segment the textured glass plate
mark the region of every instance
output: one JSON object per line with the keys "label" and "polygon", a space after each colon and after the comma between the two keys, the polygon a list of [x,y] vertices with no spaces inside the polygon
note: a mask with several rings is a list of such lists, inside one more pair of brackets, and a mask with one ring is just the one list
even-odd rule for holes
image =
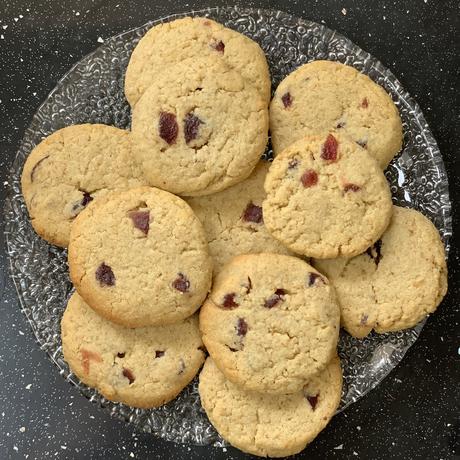
{"label": "textured glass plate", "polygon": [[[50,246],[35,234],[28,220],[26,208],[20,190],[20,175],[25,159],[33,147],[45,136],[67,125],[87,122],[111,124],[121,128],[130,128],[130,110],[123,93],[124,74],[131,53],[137,42],[151,26],[170,18],[164,18],[112,38],[83,59],[68,72],[39,109],[25,135],[12,167],[10,180],[11,192],[5,206],[5,227],[11,271],[18,293],[22,309],[30,323],[39,344],[50,356],[66,379],[74,384],[85,395],[115,416],[135,425],[138,429],[155,434],[169,440],[201,445],[222,443],[200,406],[196,380],[174,401],[161,408],[153,410],[139,410],[105,400],[98,392],[83,385],[70,371],[63,359],[60,337],[60,319],[72,287],[68,275],[65,250]],[[404,90],[393,74],[378,61],[346,38],[321,25],[275,11],[228,7],[189,13],[209,16],[259,42],[267,55],[275,88],[281,79],[301,64],[314,59],[337,60],[355,67],[388,90],[399,109],[404,125],[404,151],[388,168],[387,173],[395,203],[420,210],[434,222],[441,234],[447,249],[451,230],[450,205],[447,178],[441,154],[419,107]],[[412,329],[396,333],[370,336],[360,341],[342,333],[340,343],[340,353],[344,370],[344,387],[341,410],[371,390],[400,362],[408,348],[415,342],[424,323]]]}

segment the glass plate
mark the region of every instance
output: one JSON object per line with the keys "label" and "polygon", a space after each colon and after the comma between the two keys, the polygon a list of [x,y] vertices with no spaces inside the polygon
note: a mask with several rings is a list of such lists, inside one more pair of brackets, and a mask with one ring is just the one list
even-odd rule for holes
{"label": "glass plate", "polygon": [[[403,88],[394,75],[377,60],[344,37],[322,25],[277,11],[228,7],[203,10],[156,20],[112,38],[79,62],[65,75],[39,109],[26,132],[12,167],[10,176],[11,192],[5,204],[5,230],[11,271],[22,309],[32,328],[40,347],[47,352],[65,378],[76,386],[80,392],[115,416],[135,425],[140,430],[153,433],[168,440],[199,445],[219,444],[223,442],[211,425],[200,405],[196,379],[172,402],[158,409],[141,410],[105,400],[98,392],[84,385],[71,372],[63,359],[60,336],[60,320],[72,287],[68,276],[66,251],[49,245],[35,234],[30,224],[20,189],[20,175],[26,156],[42,138],[67,125],[90,122],[114,125],[120,128],[130,128],[130,110],[123,93],[124,74],[133,48],[148,29],[158,23],[187,15],[208,16],[247,35],[258,42],[267,54],[274,87],[289,73],[300,65],[314,59],[337,60],[352,66],[369,76],[388,91],[399,109],[404,125],[404,151],[391,164],[386,172],[396,204],[417,209],[430,218],[439,229],[447,250],[451,231],[450,205],[447,178],[441,154],[419,107]],[[363,340],[357,340],[342,332],[339,349],[344,371],[344,387],[340,411],[361,397],[378,384],[401,360],[408,349],[416,340],[423,326],[422,322],[412,329],[395,333],[379,335],[373,334]]]}

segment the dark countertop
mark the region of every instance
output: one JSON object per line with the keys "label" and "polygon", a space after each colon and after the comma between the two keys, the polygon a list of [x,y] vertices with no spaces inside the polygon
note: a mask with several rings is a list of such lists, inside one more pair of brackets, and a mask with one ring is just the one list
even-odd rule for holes
{"label": "dark countertop", "polygon": [[[460,459],[460,318],[459,259],[460,239],[455,232],[459,219],[457,202],[460,197],[460,147],[458,50],[460,15],[459,3],[454,0],[426,0],[365,2],[356,0],[302,0],[290,3],[272,0],[264,2],[244,1],[240,5],[279,9],[304,18],[321,22],[347,36],[390,68],[420,105],[441,149],[449,176],[454,213],[454,234],[449,261],[449,292],[437,313],[430,318],[419,339],[400,364],[379,387],[335,418],[319,437],[297,458],[320,459]],[[0,254],[0,316],[2,323],[2,339],[0,343],[0,458],[59,459],[131,458],[172,459],[222,459],[250,458],[232,449],[187,447],[165,442],[146,434],[136,433],[131,426],[114,419],[82,396],[60,376],[56,368],[36,344],[31,330],[19,307],[13,285],[8,276],[7,260],[3,250]],[[67,70],[83,56],[98,46],[98,41],[167,14],[226,3],[195,0],[177,2],[138,0],[27,1],[3,0],[0,6],[0,152],[1,205],[8,188],[7,178],[8,169],[24,131],[37,108]],[[3,249],[3,231],[0,236]]]}

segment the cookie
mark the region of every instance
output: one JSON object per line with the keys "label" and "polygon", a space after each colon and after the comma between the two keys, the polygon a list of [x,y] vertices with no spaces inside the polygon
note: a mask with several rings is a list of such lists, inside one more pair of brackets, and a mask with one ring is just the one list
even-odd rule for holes
{"label": "cookie", "polygon": [[341,311],[342,326],[352,335],[359,338],[365,337],[373,329],[379,333],[401,330],[414,326],[437,308],[447,291],[447,271],[444,248],[438,232],[430,220],[415,210],[394,206],[393,216],[390,224],[383,236],[363,254],[350,259],[316,260],[314,265],[330,279],[336,289]]}
{"label": "cookie", "polygon": [[209,419],[221,436],[231,444],[244,452],[265,457],[283,457],[300,452],[323,430],[336,411],[340,403],[342,384],[342,373],[339,359],[335,357],[319,375],[312,378],[300,391],[290,395],[272,395],[247,391],[227,380],[211,358],[207,359],[200,375],[199,390],[202,405]]}
{"label": "cookie", "polygon": [[336,352],[339,329],[340,315],[333,288],[327,279],[305,262],[295,257],[268,253],[237,256],[224,267],[215,279],[212,290],[200,312],[200,328],[203,340],[210,354],[226,378],[248,390],[274,394],[288,394],[298,392],[310,378],[324,369]]}
{"label": "cookie", "polygon": [[221,61],[239,73],[252,85],[258,90],[266,106],[269,102],[271,94],[271,83],[267,61],[264,53],[258,44],[247,37],[208,18],[198,17],[186,17],[152,27],[138,43],[131,56],[125,78],[125,95],[133,108],[147,88],[153,84],[166,67],[187,60],[196,60],[205,59],[210,62]]}
{"label": "cookie", "polygon": [[362,253],[381,236],[390,221],[392,210],[391,192],[384,175],[377,163],[366,151],[343,133],[332,132],[307,137],[293,144],[276,157],[271,166],[265,182],[265,189],[267,196],[263,203],[263,210],[265,225],[272,234],[294,252],[315,258],[331,258],[341,256],[352,256]]}
{"label": "cookie", "polygon": [[194,313],[200,306],[210,288],[212,273],[212,262],[208,253],[205,235],[201,224],[188,205],[181,199],[165,191],[147,187],[143,187],[123,192],[109,194],[90,204],[75,220],[71,230],[68,258],[71,280],[79,293],[90,307],[109,320],[128,327],[138,327],[169,324],[180,321]]}
{"label": "cookie", "polygon": [[399,152],[402,146],[402,124],[398,111],[391,98],[383,88],[355,69],[337,62],[327,61],[315,61],[302,66],[287,76],[279,85],[270,104],[270,121],[271,139],[275,153],[278,154],[293,142],[307,135],[315,134],[319,131],[337,129],[346,133],[357,143],[368,151],[378,162],[381,168],[385,169],[394,156]]}
{"label": "cookie", "polygon": [[63,247],[68,245],[71,224],[80,211],[91,201],[111,191],[137,187],[145,183],[141,177],[141,172],[133,158],[129,132],[101,124],[83,124],[70,126],[59,130],[47,137],[32,150],[25,163],[21,179],[22,191],[33,227],[40,236],[52,244]]}
{"label": "cookie", "polygon": [[63,351],[65,360],[80,380],[89,386],[96,388],[109,400],[121,402],[134,407],[145,408],[157,407],[175,398],[188,384],[197,373],[204,361],[205,354],[198,327],[198,319],[196,315],[173,325],[130,329],[114,324],[95,313],[78,294],[74,293],[70,298],[61,323]]}
{"label": "cookie", "polygon": [[136,147],[134,151],[143,168],[144,174],[150,185],[181,195],[203,195],[217,192],[247,178],[263,154],[268,138],[268,112],[258,92],[236,72],[227,68],[222,62],[211,62],[205,65],[201,62],[183,62],[164,70],[144,94],[133,109],[132,132]]}
{"label": "cookie", "polygon": [[221,192],[206,196],[189,198],[186,200],[202,223],[207,236],[210,254],[213,259],[215,273],[219,271],[235,255],[267,252],[285,254],[291,253],[277,240],[271,236],[265,227],[263,220],[262,203],[265,197],[264,181],[270,165],[269,161],[260,161],[248,179]]}

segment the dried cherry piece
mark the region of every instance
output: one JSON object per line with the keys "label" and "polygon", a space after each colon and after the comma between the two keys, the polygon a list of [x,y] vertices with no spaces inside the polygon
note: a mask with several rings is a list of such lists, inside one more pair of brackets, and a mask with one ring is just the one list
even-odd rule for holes
{"label": "dried cherry piece", "polygon": [[318,182],[318,174],[312,169],[308,169],[302,174],[301,179],[300,177],[301,182],[305,188],[309,188],[317,184]]}
{"label": "dried cherry piece", "polygon": [[115,284],[115,276],[113,272],[112,268],[103,262],[102,262],[98,268],[97,269],[95,275],[96,278],[99,282],[101,286],[114,286]]}
{"label": "dried cherry piece", "polygon": [[139,210],[135,211],[130,211],[128,215],[131,219],[133,223],[134,227],[138,229],[146,235],[148,234],[149,230],[150,215],[150,211],[148,210],[143,211]]}
{"label": "dried cherry piece", "polygon": [[174,280],[172,284],[173,288],[183,293],[188,292],[190,288],[190,282],[186,276],[182,273],[178,273],[178,277]]}
{"label": "dried cherry piece", "polygon": [[126,368],[123,368],[122,373],[123,376],[129,380],[129,384],[131,385],[135,380],[135,378],[131,370]]}
{"label": "dried cherry piece", "polygon": [[361,105],[361,107],[364,108],[368,108],[369,104],[367,97],[366,97],[362,100]]}
{"label": "dried cherry piece", "polygon": [[307,395],[306,394],[306,399],[307,399],[311,406],[313,411],[314,411],[317,405],[319,396],[319,392],[318,394],[313,396]]}
{"label": "dried cherry piece", "polygon": [[357,192],[361,190],[361,187],[355,184],[349,183],[348,183],[344,185],[344,192],[349,192],[349,191],[353,192]]}
{"label": "dried cherry piece", "polygon": [[371,257],[374,261],[377,267],[379,265],[380,261],[383,257],[381,253],[382,242],[381,240],[377,240],[372,247],[368,248],[366,252],[370,258]]}
{"label": "dried cherry piece", "polygon": [[205,123],[201,119],[191,112],[186,114],[184,121],[184,137],[187,144],[198,137],[200,125]]}
{"label": "dried cherry piece", "polygon": [[324,278],[320,275],[318,273],[310,272],[308,276],[308,280],[307,283],[308,287],[310,287],[318,283],[325,284],[326,284],[326,282]]}
{"label": "dried cherry piece", "polygon": [[222,42],[224,41],[218,40],[220,41],[216,41],[211,44],[211,47],[217,51],[223,54],[225,49],[225,44]]}
{"label": "dried cherry piece", "polygon": [[252,201],[250,202],[249,202],[246,208],[243,213],[242,217],[243,221],[248,222],[259,223],[257,224],[263,223],[263,214],[262,207],[257,205],[255,205]]}
{"label": "dried cherry piece", "polygon": [[322,147],[321,158],[327,161],[333,162],[338,160],[337,159],[338,142],[337,139],[331,134],[329,134],[325,142]]}
{"label": "dried cherry piece", "polygon": [[238,307],[240,305],[235,301],[236,293],[229,293],[224,296],[223,301],[221,305],[222,308],[227,309],[233,309]]}
{"label": "dried cherry piece", "polygon": [[286,93],[282,95],[281,99],[283,103],[284,107],[284,108],[288,108],[292,105],[293,99],[290,93],[288,92],[286,92]]}
{"label": "dried cherry piece", "polygon": [[264,307],[270,309],[274,307],[279,303],[283,302],[285,300],[286,290],[284,289],[276,289],[275,293],[270,296],[269,298],[265,300]]}
{"label": "dried cherry piece", "polygon": [[160,112],[159,125],[158,124],[159,133],[160,137],[166,142],[170,145],[175,144],[177,137],[179,128],[177,123],[175,114],[167,112]]}
{"label": "dried cherry piece", "polygon": [[90,202],[94,199],[91,195],[91,194],[85,191],[83,191],[83,197],[81,202],[81,206],[86,207],[89,203]]}
{"label": "dried cherry piece", "polygon": [[71,213],[72,217],[76,217],[94,198],[91,195],[91,194],[83,190],[79,190],[83,195],[82,199],[72,205]]}
{"label": "dried cherry piece", "polygon": [[243,337],[247,334],[248,329],[248,325],[244,318],[238,318],[236,329],[237,329],[237,335]]}
{"label": "dried cherry piece", "polygon": [[82,358],[82,362],[83,372],[87,375],[89,374],[90,366],[90,361],[92,360],[99,363],[103,361],[101,356],[98,353],[82,348],[81,347],[80,351]]}

